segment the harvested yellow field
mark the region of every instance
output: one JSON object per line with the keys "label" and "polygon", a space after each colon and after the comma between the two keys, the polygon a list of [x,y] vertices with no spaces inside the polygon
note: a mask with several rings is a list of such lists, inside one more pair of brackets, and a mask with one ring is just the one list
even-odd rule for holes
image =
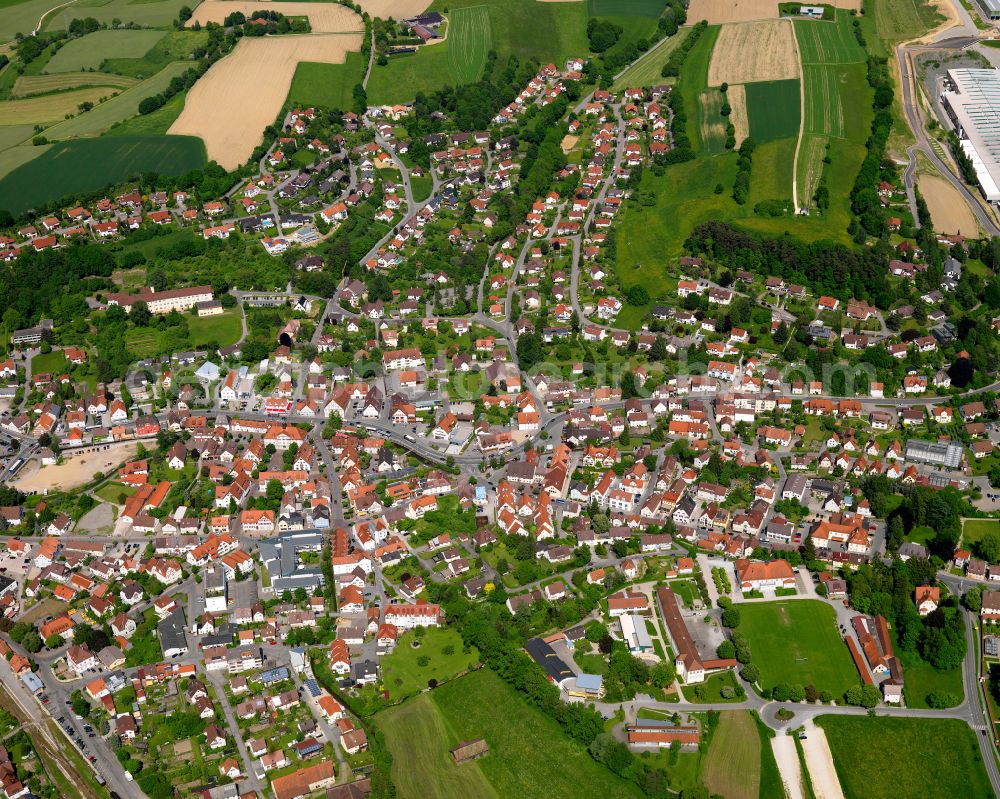
{"label": "harvested yellow field", "polygon": [[427,9],[430,4],[430,0],[354,0],[357,4],[361,6],[362,10],[368,12],[372,17],[391,18],[398,20],[415,16]]}
{"label": "harvested yellow field", "polygon": [[725,82],[731,84],[778,80],[800,77],[800,68],[793,27],[790,20],[770,20],[727,25],[722,26],[712,54],[708,75],[708,86],[718,86]]}
{"label": "harvested yellow field", "polygon": [[[779,17],[777,0],[725,0],[691,0],[687,17],[693,23],[704,19],[710,24],[720,24],[775,19]],[[861,11],[861,0],[829,0],[828,4],[837,8]],[[949,0],[939,0],[944,4]]]}
{"label": "harvested yellow field", "polygon": [[952,184],[938,175],[920,174],[917,181],[919,190],[927,204],[933,223],[935,232],[967,236],[978,236],[978,224],[971,210],[962,196]]}
{"label": "harvested yellow field", "polygon": [[103,98],[113,95],[119,90],[106,87],[92,87],[73,91],[61,92],[31,98],[0,102],[0,125],[13,125],[49,123],[63,120],[67,116],[79,113],[79,105],[85,102],[96,104]]}
{"label": "harvested yellow field", "polygon": [[[364,26],[360,17],[350,9],[337,3],[281,2],[280,6],[276,6],[276,10],[289,17],[308,17],[312,33],[337,33],[363,31]],[[240,12],[247,16],[268,4],[259,2],[249,2],[245,0],[204,0],[196,9],[188,24],[192,25],[197,22],[204,26],[207,22],[222,23],[231,13]]]}
{"label": "harvested yellow field", "polygon": [[167,132],[171,134],[198,136],[204,140],[209,158],[230,170],[244,163],[263,139],[263,129],[273,123],[287,96],[298,62],[344,63],[347,52],[360,50],[362,33],[351,33],[255,38],[243,38],[229,55],[215,63],[188,93],[183,111]]}
{"label": "harvested yellow field", "polygon": [[729,118],[735,129],[735,141],[737,149],[749,133],[749,124],[744,86],[740,83],[729,86],[726,97],[731,109]]}
{"label": "harvested yellow field", "polygon": [[778,2],[774,0],[691,0],[688,11],[687,18],[689,22],[694,23],[705,19],[709,24],[719,24],[743,22],[757,20],[778,19]]}

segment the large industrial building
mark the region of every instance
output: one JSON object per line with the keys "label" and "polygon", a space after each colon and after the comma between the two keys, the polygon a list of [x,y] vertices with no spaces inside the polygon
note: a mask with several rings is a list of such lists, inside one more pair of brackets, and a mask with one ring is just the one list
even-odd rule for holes
{"label": "large industrial building", "polygon": [[954,125],[962,148],[973,164],[981,190],[986,200],[992,203],[1000,203],[1000,71],[995,69],[961,68],[948,70],[945,88],[941,96],[942,105]]}

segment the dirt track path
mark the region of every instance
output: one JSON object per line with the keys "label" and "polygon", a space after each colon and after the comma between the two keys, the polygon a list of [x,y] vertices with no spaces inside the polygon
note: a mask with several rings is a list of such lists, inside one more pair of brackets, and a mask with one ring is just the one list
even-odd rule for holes
{"label": "dirt track path", "polygon": [[772,738],[770,742],[788,799],[805,799],[802,788],[803,778],[800,763],[793,737],[779,733],[776,737]]}
{"label": "dirt track path", "polygon": [[805,118],[805,79],[800,50],[793,24],[793,39],[795,43],[795,50],[800,78],[800,123],[793,162],[792,187],[793,207],[797,214],[799,210],[797,195],[797,171],[804,134]]}
{"label": "dirt track path", "polygon": [[810,721],[805,726],[807,737],[802,743],[808,770],[816,799],[845,799],[836,771],[831,751],[824,731]]}

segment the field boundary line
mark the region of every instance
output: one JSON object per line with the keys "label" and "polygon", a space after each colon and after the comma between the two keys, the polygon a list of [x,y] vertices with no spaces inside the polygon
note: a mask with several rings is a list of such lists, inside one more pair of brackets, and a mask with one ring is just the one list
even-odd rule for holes
{"label": "field boundary line", "polygon": [[794,212],[799,213],[800,207],[798,202],[797,185],[797,173],[801,148],[804,136],[805,122],[805,97],[806,83],[798,37],[793,24],[790,20],[789,24],[793,25],[793,38],[800,77],[800,123],[793,161],[792,184],[792,193]]}

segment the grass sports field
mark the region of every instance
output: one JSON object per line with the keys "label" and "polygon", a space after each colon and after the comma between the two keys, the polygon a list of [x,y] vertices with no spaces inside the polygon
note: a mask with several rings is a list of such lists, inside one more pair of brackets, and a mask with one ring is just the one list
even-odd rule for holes
{"label": "grass sports field", "polygon": [[784,138],[797,136],[800,124],[801,101],[800,96],[800,83],[798,79],[780,80],[745,84],[744,88],[749,125],[750,136],[757,145]]}
{"label": "grass sports field", "polygon": [[12,88],[11,94],[14,99],[18,98],[89,86],[104,86],[119,89],[126,89],[138,83],[136,79],[129,77],[98,72],[73,72],[49,75],[25,75],[18,78]]}
{"label": "grass sports field", "polygon": [[140,102],[144,99],[160,93],[166,89],[172,79],[186,71],[190,66],[182,62],[175,62],[162,70],[154,76],[124,91],[94,108],[88,112],[55,125],[45,131],[45,136],[51,140],[58,140],[99,134],[117,122],[123,121],[137,114]]}
{"label": "grass sports field", "polygon": [[332,109],[349,110],[353,107],[353,90],[356,85],[362,82],[367,62],[360,52],[349,52],[344,64],[327,64],[311,62],[298,63],[289,92],[289,102],[295,105],[321,105]]}
{"label": "grass sports field", "polygon": [[449,738],[449,747],[462,740],[484,738],[490,747],[490,754],[475,762],[499,796],[523,799],[551,799],[555,797],[573,797],[577,799],[629,799],[642,795],[634,784],[618,778],[593,760],[582,745],[568,738],[554,721],[529,705],[493,672],[483,668],[437,689],[429,695],[443,718],[445,726],[454,737]]}
{"label": "grass sports field", "polygon": [[474,83],[481,75],[486,62],[487,55],[492,47],[492,33],[489,8],[483,5],[455,9],[450,15],[447,34],[449,43],[448,54],[449,71],[455,84]]}
{"label": "grass sports field", "polygon": [[[463,641],[456,631],[431,628],[420,639],[411,634],[402,636],[395,650],[382,659],[383,682],[392,702],[417,694],[428,687],[428,681],[433,679],[441,683],[474,666],[478,660],[477,652],[463,653]],[[425,666],[420,664],[423,658],[429,659]],[[413,642],[419,642],[419,647],[413,648]]]}
{"label": "grass sports field", "polygon": [[168,137],[122,137],[91,139],[59,143],[51,147],[39,157],[13,170],[0,181],[0,203],[15,215],[35,206],[71,194],[96,190],[107,184],[123,180],[140,172],[156,171],[163,174],[178,175],[205,164],[204,144],[198,138],[172,136]]}
{"label": "grass sports field", "polygon": [[625,88],[633,87],[650,86],[673,82],[672,78],[668,79],[661,76],[662,69],[668,60],[671,54],[684,40],[690,32],[690,28],[682,28],[674,36],[664,40],[661,44],[636,63],[628,68],[613,85],[613,91],[618,92]]}
{"label": "grass sports field", "polygon": [[141,58],[167,34],[163,31],[151,30],[99,30],[79,38],[70,40],[50,59],[43,72],[48,73],[70,72],[100,68],[105,60],[111,58]]}
{"label": "grass sports field", "polygon": [[482,773],[478,760],[456,765],[447,751],[461,740],[448,726],[429,694],[423,694],[399,706],[376,715],[376,724],[384,733],[386,743],[393,755],[392,775],[399,799],[422,799],[433,796],[442,799],[477,797],[485,799],[498,799],[498,795]]}
{"label": "grass sports field", "polygon": [[819,716],[815,721],[825,730],[845,799],[897,799],[901,797],[920,797],[924,799],[985,799],[994,795],[982,763],[974,732],[962,721],[955,719],[914,719],[883,717]]}
{"label": "grass sports field", "polygon": [[838,632],[834,609],[821,600],[792,600],[786,601],[744,604],[740,606],[741,623],[738,629],[749,641],[753,661],[760,668],[762,686],[766,692],[779,683],[814,685],[817,689],[829,691],[839,699],[847,689],[859,683],[859,677],[848,650]]}
{"label": "grass sports field", "polygon": [[756,799],[759,795],[761,771],[761,741],[757,731],[754,718],[749,711],[725,711],[720,714],[718,726],[714,731],[703,767],[703,780],[712,795],[720,795],[730,799]]}

